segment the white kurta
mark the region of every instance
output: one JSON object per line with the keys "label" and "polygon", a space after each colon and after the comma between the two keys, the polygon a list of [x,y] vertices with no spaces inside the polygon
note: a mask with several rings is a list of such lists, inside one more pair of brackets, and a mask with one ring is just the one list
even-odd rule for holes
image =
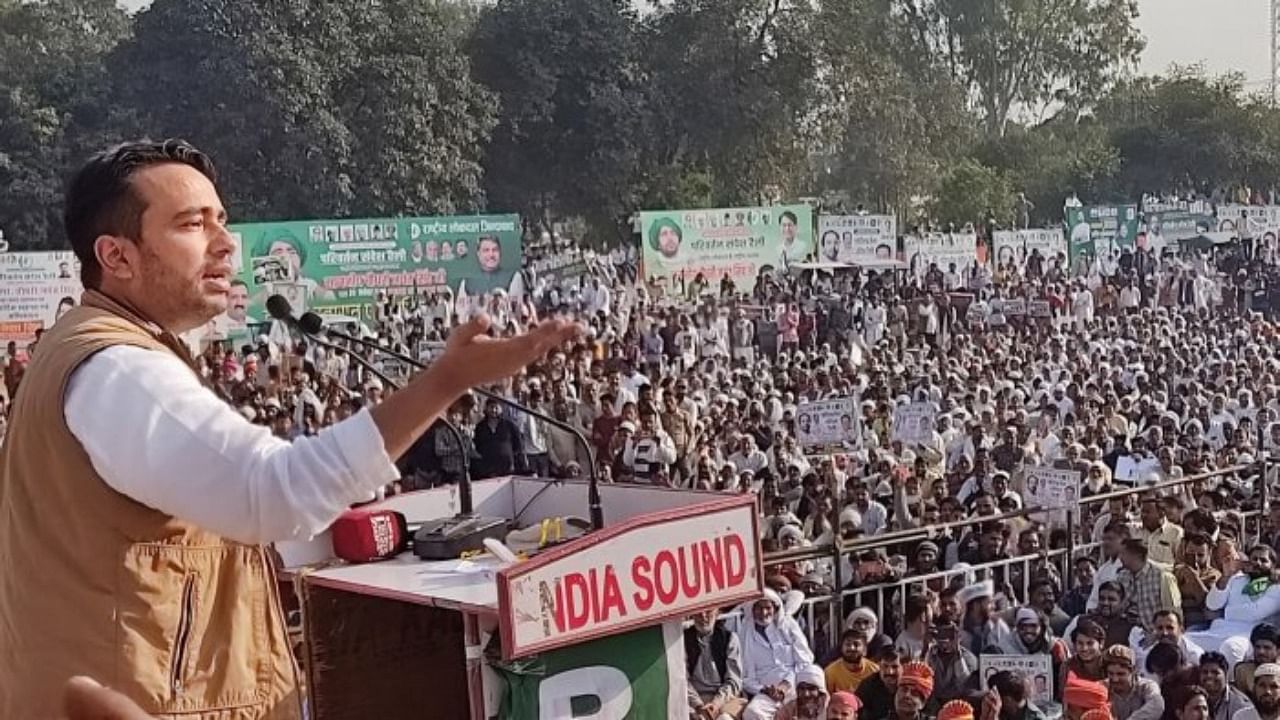
{"label": "white kurta", "polygon": [[1272,620],[1275,615],[1280,614],[1280,584],[1273,584],[1261,595],[1256,598],[1248,598],[1243,592],[1249,578],[1242,573],[1238,573],[1229,580],[1225,590],[1220,590],[1216,585],[1211,589],[1206,599],[1206,607],[1210,610],[1224,610],[1224,616],[1213,622],[1208,630],[1188,633],[1187,638],[1206,650],[1219,650],[1233,666],[1247,657],[1251,648],[1249,637],[1254,626],[1261,622]]}

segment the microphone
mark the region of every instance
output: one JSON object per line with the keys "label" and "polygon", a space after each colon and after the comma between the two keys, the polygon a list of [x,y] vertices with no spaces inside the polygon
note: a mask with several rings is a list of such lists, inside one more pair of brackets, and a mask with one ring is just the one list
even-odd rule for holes
{"label": "microphone", "polygon": [[[599,483],[595,454],[584,433],[574,426],[528,406],[482,388],[472,388],[474,392],[508,407],[536,418],[573,436],[584,451],[588,460],[588,492],[589,514],[592,530],[602,529],[604,525],[602,503],[599,492]],[[323,333],[379,351],[419,369],[425,369],[427,365],[418,360],[379,343],[361,338],[324,326],[323,319],[313,312],[308,312],[296,321],[301,331],[310,334]]]}
{"label": "microphone", "polygon": [[343,513],[331,526],[331,536],[334,553],[341,559],[354,563],[365,563],[394,557],[406,549],[410,537],[405,516],[398,512],[386,510],[352,509]]}
{"label": "microphone", "polygon": [[[508,523],[507,519],[479,517],[475,515],[471,484],[469,451],[461,430],[444,415],[437,420],[452,436],[460,453],[461,473],[458,486],[459,500],[459,512],[455,517],[432,520],[420,526],[413,536],[415,554],[425,559],[453,559],[466,551],[483,550],[483,539],[491,537],[500,539],[505,536]],[[350,358],[379,378],[391,389],[398,389],[400,385],[378,370],[368,361],[349,349],[323,339],[318,335],[323,329],[323,320],[316,313],[308,312],[301,319],[295,318],[288,300],[280,295],[272,295],[267,302],[267,308],[272,317],[285,322],[305,336],[323,347],[348,351]],[[361,520],[358,524],[363,528],[368,524]]]}

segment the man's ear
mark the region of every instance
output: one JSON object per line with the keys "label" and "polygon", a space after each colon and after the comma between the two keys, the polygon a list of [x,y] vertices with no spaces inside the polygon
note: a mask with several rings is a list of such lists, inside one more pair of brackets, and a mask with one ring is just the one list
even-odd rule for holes
{"label": "man's ear", "polygon": [[136,247],[133,241],[123,236],[103,234],[96,238],[94,244],[94,253],[102,270],[103,276],[110,276],[123,280],[133,279],[136,269],[133,263],[131,250]]}

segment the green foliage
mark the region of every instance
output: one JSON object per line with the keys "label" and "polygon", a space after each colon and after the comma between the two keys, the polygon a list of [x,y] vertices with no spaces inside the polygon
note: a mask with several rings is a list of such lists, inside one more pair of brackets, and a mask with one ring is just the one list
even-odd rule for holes
{"label": "green foliage", "polygon": [[1016,193],[1011,182],[1001,171],[967,158],[949,166],[943,175],[931,206],[931,216],[941,225],[953,224],[957,226],[992,218],[1000,225],[1008,227],[1013,224]]}
{"label": "green foliage", "polygon": [[936,54],[957,79],[962,80],[974,95],[988,135],[1003,135],[1015,110],[1021,107],[1036,109],[1053,102],[1082,108],[1103,95],[1116,82],[1120,72],[1135,63],[1144,45],[1136,25],[1138,10],[1135,0],[1005,0],[976,2],[972,0],[894,0],[897,9],[907,22],[920,54]]}
{"label": "green foliage", "polygon": [[16,248],[58,247],[61,234],[61,201],[65,172],[94,145],[101,132],[102,109],[110,100],[100,59],[128,34],[128,18],[109,0],[48,0],[40,3],[0,2],[0,226]]}
{"label": "green foliage", "polygon": [[497,94],[502,109],[485,160],[486,181],[491,201],[500,208],[518,210],[549,227],[557,215],[577,215],[593,220],[592,225],[616,237],[618,221],[634,208],[633,189],[640,159],[637,137],[643,100],[638,63],[638,21],[628,4],[611,0],[512,0],[494,5],[483,12],[469,47],[478,79]]}

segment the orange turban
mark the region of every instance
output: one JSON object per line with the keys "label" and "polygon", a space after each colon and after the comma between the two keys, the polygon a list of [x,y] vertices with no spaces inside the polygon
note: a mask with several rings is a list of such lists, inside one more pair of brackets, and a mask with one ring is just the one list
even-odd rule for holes
{"label": "orange turban", "polygon": [[900,686],[918,692],[927,701],[932,695],[934,684],[934,673],[928,664],[918,661],[911,661],[902,666],[899,683]]}
{"label": "orange turban", "polygon": [[1108,691],[1105,685],[1099,682],[1084,680],[1072,673],[1068,675],[1063,694],[1063,703],[1067,706],[1088,710],[1102,709],[1108,707]]}
{"label": "orange turban", "polygon": [[972,706],[967,702],[963,700],[952,700],[941,707],[937,716],[937,720],[974,720],[974,712]]}

